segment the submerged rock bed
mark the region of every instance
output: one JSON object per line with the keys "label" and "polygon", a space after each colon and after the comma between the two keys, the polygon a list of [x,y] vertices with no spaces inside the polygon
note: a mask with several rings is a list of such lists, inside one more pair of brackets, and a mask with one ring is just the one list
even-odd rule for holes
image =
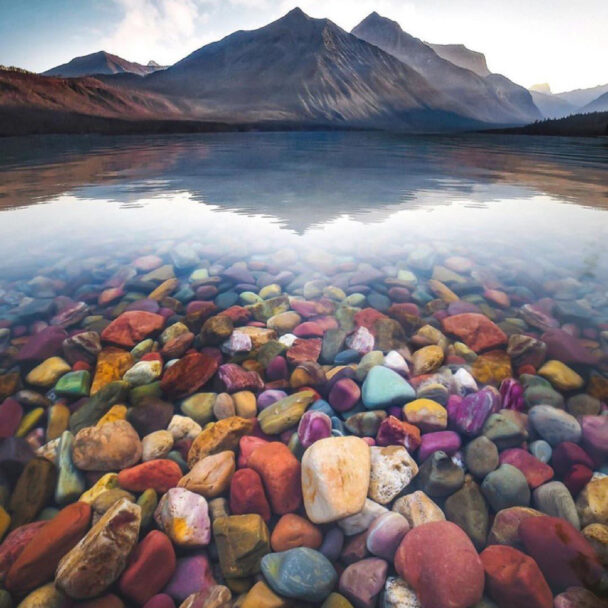
{"label": "submerged rock bed", "polygon": [[608,298],[606,285],[589,273],[576,279],[555,265],[543,275],[526,259],[486,264],[472,256],[451,254],[441,247],[414,247],[403,254],[365,260],[289,250],[246,257],[210,255],[193,243],[49,266],[29,279],[0,281],[0,607],[269,608],[320,606],[327,608],[602,608],[608,589]]}

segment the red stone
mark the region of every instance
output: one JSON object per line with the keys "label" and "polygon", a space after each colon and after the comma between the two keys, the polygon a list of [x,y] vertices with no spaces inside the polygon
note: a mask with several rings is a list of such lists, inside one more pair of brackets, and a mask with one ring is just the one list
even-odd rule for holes
{"label": "red stone", "polygon": [[519,448],[513,448],[502,451],[500,455],[500,464],[509,464],[519,469],[524,475],[530,487],[533,489],[539,486],[553,478],[553,469],[548,465],[542,462],[526,450]]}
{"label": "red stone", "polygon": [[208,382],[218,369],[217,361],[212,357],[206,354],[194,352],[183,357],[165,371],[161,380],[160,386],[163,391],[174,398],[180,398],[186,396],[195,392]]}
{"label": "red stone", "polygon": [[322,337],[324,333],[323,328],[317,323],[313,321],[308,321],[300,324],[293,329],[293,334],[300,338]]}
{"label": "red stone", "polygon": [[293,366],[307,361],[317,361],[320,355],[322,346],[322,340],[319,338],[304,339],[298,338],[288,350],[286,354],[287,359]]}
{"label": "red stone", "polygon": [[243,468],[248,466],[248,460],[251,454],[259,447],[269,442],[268,441],[260,437],[249,435],[242,437],[239,441],[239,448],[238,467]]}
{"label": "red stone", "polygon": [[0,546],[0,580],[4,580],[9,570],[12,565],[32,539],[39,531],[43,527],[49,522],[45,521],[37,521],[19,527],[12,531],[4,540]]}
{"label": "red stone", "polygon": [[143,608],[175,608],[175,604],[173,600],[169,595],[165,594],[158,594],[153,597],[145,604]]}
{"label": "red stone", "polygon": [[23,409],[19,402],[11,398],[6,398],[0,406],[0,438],[2,439],[13,436],[18,427],[23,415]]}
{"label": "red stone", "polygon": [[563,476],[563,482],[575,499],[591,479],[593,475],[593,471],[584,465],[576,464]]}
{"label": "red stone", "polygon": [[421,445],[421,434],[419,428],[409,423],[400,420],[394,416],[389,416],[381,422],[376,437],[376,442],[378,446],[403,445],[410,451],[416,450]]}
{"label": "red stone", "polygon": [[162,590],[172,576],[176,566],[176,556],[170,539],[163,533],[157,530],[153,530],[139,543],[130,555],[128,564],[119,581],[120,593],[139,605],[145,604],[148,600]]}
{"label": "red stone", "polygon": [[530,557],[512,547],[500,545],[493,545],[486,548],[480,555],[486,575],[486,589],[491,598],[498,604],[499,608],[553,608],[553,597],[551,591],[536,562]]}
{"label": "red stone", "polygon": [[118,482],[121,487],[126,490],[136,492],[141,492],[151,488],[160,493],[164,493],[177,485],[182,476],[182,471],[177,463],[168,459],[154,459],[120,471],[118,475]]}
{"label": "red stone", "polygon": [[51,520],[45,523],[30,540],[11,567],[5,581],[6,588],[12,592],[19,595],[30,591],[53,579],[56,569],[61,558],[71,550],[85,534],[89,526],[92,512],[90,505],[83,502],[76,502],[64,508]]}
{"label": "red stone", "polygon": [[231,480],[230,489],[230,510],[233,515],[254,514],[259,514],[265,522],[269,522],[271,515],[270,508],[264,490],[261,478],[257,472],[249,468],[243,468],[236,471]]}
{"label": "red stone", "polygon": [[384,314],[373,308],[368,307],[363,309],[354,315],[354,321],[357,328],[362,326],[369,330],[373,334],[375,334],[374,326],[375,322],[379,319],[387,319],[388,317]]}
{"label": "red stone", "polygon": [[280,515],[298,510],[302,500],[301,485],[301,467],[299,462],[288,448],[281,442],[271,442],[260,447],[251,454],[248,461],[249,466],[257,472],[263,480],[264,486],[274,513]]}
{"label": "red stone", "polygon": [[562,442],[553,449],[551,460],[552,465],[555,471],[558,476],[563,476],[576,464],[584,465],[585,467],[593,469],[593,462],[591,458],[582,447],[572,442]]}
{"label": "red stone", "polygon": [[571,586],[581,586],[593,588],[598,585],[603,573],[603,568],[591,545],[575,527],[565,520],[560,518],[546,516],[527,518],[519,525],[519,535],[527,553],[535,559],[548,582],[555,590],[561,591]]}
{"label": "red stone", "polygon": [[507,343],[507,336],[499,327],[483,314],[475,313],[462,313],[445,318],[442,322],[442,326],[445,332],[456,335],[468,346],[476,352],[498,347]]}
{"label": "red stone", "polygon": [[239,325],[243,325],[247,323],[251,318],[251,312],[244,307],[235,305],[226,309],[219,313],[230,318],[235,326]]}
{"label": "red stone", "polygon": [[422,524],[412,529],[404,538],[398,548],[395,557],[395,566],[397,573],[409,583],[416,592],[424,608],[469,608],[481,600],[484,587],[484,570],[480,559],[469,537],[455,524],[445,521]]}
{"label": "red stone", "polygon": [[143,311],[129,311],[123,313],[108,325],[101,333],[101,340],[125,347],[131,348],[144,339],[162,329],[165,323],[165,319],[160,315]]}

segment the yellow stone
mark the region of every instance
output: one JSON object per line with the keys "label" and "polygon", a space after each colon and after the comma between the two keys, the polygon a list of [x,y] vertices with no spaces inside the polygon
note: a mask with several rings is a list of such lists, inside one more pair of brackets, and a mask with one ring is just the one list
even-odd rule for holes
{"label": "yellow stone", "polygon": [[239,608],[288,608],[289,605],[287,600],[275,594],[263,581],[259,581],[248,592]]}
{"label": "yellow stone", "polygon": [[418,350],[412,355],[413,363],[413,372],[415,376],[429,373],[440,367],[444,358],[444,353],[442,347],[435,345],[429,345]]}
{"label": "yellow stone", "polygon": [[581,526],[586,526],[594,523],[598,523],[608,525],[608,477],[594,477],[591,480],[580,493],[576,501],[576,506],[580,520]]}
{"label": "yellow stone", "polygon": [[259,292],[259,296],[263,299],[267,299],[279,296],[282,292],[280,284],[270,284],[263,287]]}
{"label": "yellow stone", "polygon": [[44,408],[40,407],[41,408],[36,408],[25,415],[22,419],[15,433],[15,437],[25,437],[29,431],[33,429],[41,419],[45,412]]}
{"label": "yellow stone", "polygon": [[235,406],[237,416],[244,418],[254,418],[257,413],[257,407],[255,394],[250,391],[240,391],[233,394],[232,396]]}
{"label": "yellow stone", "polygon": [[438,431],[447,428],[447,410],[440,404],[434,400],[421,398],[423,399],[417,399],[405,405],[403,410],[406,421],[427,431]]}
{"label": "yellow stone", "polygon": [[10,515],[6,511],[1,505],[0,507],[0,541],[3,539],[10,525],[11,519]]}
{"label": "yellow stone", "polygon": [[118,477],[117,473],[107,473],[98,480],[90,489],[86,491],[80,496],[79,501],[86,502],[84,503],[92,504],[95,500],[98,497],[107,490],[111,490],[118,487]]}
{"label": "yellow stone", "polygon": [[250,337],[253,349],[257,349],[268,342],[277,338],[277,334],[274,329],[263,328],[252,326],[243,326],[235,329],[233,333],[244,334]]}
{"label": "yellow stone", "polygon": [[511,360],[509,356],[505,351],[495,350],[479,355],[472,365],[471,372],[474,378],[479,382],[486,384],[498,385],[502,380],[513,376],[512,371]]}
{"label": "yellow stone", "polygon": [[109,347],[102,350],[99,354],[97,362],[96,369],[90,393],[91,396],[108,384],[115,381],[121,380],[125,373],[133,366],[134,362],[133,357],[130,352],[113,347]]}
{"label": "yellow stone", "polygon": [[596,523],[587,526],[582,530],[582,534],[589,542],[592,546],[605,567],[608,566],[608,525]]}
{"label": "yellow stone", "polygon": [[70,412],[69,408],[65,404],[57,403],[49,408],[48,413],[48,417],[46,437],[47,442],[59,437],[68,427]]}
{"label": "yellow stone", "polygon": [[584,383],[583,378],[573,370],[560,361],[556,360],[550,360],[539,369],[538,374],[548,380],[556,388],[560,390],[566,391],[578,389],[582,387]]}
{"label": "yellow stone", "polygon": [[428,285],[432,292],[443,301],[448,303],[458,301],[459,297],[454,292],[441,282],[431,278],[428,282]]}
{"label": "yellow stone", "polygon": [[175,278],[171,278],[164,281],[149,294],[147,298],[159,301],[169,295],[177,288],[179,284],[179,280]]}
{"label": "yellow stone", "polygon": [[96,426],[98,427],[108,423],[115,422],[121,420],[126,420],[127,412],[127,407],[121,404],[117,404],[112,406],[108,412],[97,422]]}
{"label": "yellow stone", "polygon": [[31,370],[26,377],[26,380],[29,384],[42,387],[49,387],[54,385],[59,378],[71,370],[71,366],[66,361],[60,357],[50,357]]}

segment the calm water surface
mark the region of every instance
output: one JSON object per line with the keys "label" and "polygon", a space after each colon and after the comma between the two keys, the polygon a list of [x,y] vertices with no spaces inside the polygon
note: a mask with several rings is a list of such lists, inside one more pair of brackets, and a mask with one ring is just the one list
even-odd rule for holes
{"label": "calm water surface", "polygon": [[76,267],[99,255],[121,258],[139,252],[166,250],[183,241],[194,246],[202,256],[252,256],[270,254],[286,248],[308,254],[332,255],[335,260],[367,258],[397,260],[417,250],[450,252],[493,264],[519,264],[577,278],[590,274],[603,282],[608,272],[608,143],[604,140],[483,136],[441,137],[409,137],[375,133],[253,133],[162,137],[60,137],[4,139],[0,159],[0,278],[29,278],[55,265]]}

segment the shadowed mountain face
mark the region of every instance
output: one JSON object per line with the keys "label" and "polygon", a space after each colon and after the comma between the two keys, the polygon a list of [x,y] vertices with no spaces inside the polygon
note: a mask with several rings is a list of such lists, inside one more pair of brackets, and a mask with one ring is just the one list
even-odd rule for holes
{"label": "shadowed mountain face", "polygon": [[457,66],[472,71],[479,76],[484,77],[488,76],[491,72],[488,68],[485,56],[483,53],[471,50],[462,44],[441,44],[425,43],[429,46],[442,58]]}
{"label": "shadowed mountain face", "polygon": [[198,100],[200,115],[224,118],[235,115],[248,120],[283,120],[324,122],[361,126],[389,126],[400,128],[440,130],[447,127],[472,126],[476,117],[467,104],[453,99],[434,88],[423,76],[391,55],[345,31],[327,19],[312,19],[297,8],[284,17],[258,30],[236,32],[220,41],[203,47],[168,69],[148,76],[144,81],[144,87],[163,93],[177,94]]}
{"label": "shadowed mountain face", "polygon": [[541,117],[534,104],[528,91],[516,85],[503,76],[491,74],[484,78],[469,70],[458,66],[442,58],[427,44],[403,31],[397,22],[383,17],[374,12],[353,29],[352,34],[382,49],[417,71],[446,95],[465,104],[469,110],[471,116],[485,122],[508,124],[523,124]]}
{"label": "shadowed mountain face", "polygon": [[608,112],[608,91],[593,101],[582,108],[581,112]]}
{"label": "shadowed mountain face", "polygon": [[77,77],[103,74],[104,75],[130,73],[142,76],[146,75],[163,68],[151,60],[147,65],[128,61],[118,56],[103,51],[99,51],[85,56],[77,57],[66,63],[55,67],[43,72],[43,75],[48,76]]}
{"label": "shadowed mountain face", "polygon": [[578,108],[567,101],[549,93],[545,93],[538,91],[530,90],[531,94],[535,104],[539,109],[545,118],[560,118],[577,112]]}
{"label": "shadowed mountain face", "polygon": [[568,102],[580,108],[589,104],[608,91],[608,84],[606,84],[586,89],[579,89],[555,94],[555,96]]}

